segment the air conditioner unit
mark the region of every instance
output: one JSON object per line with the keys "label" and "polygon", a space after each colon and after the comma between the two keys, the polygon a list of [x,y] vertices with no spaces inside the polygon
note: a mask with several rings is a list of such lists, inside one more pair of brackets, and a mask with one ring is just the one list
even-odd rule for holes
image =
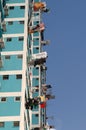
{"label": "air conditioner unit", "polygon": [[48,45],[50,42],[50,40],[45,40],[47,41],[41,41],[41,44],[44,45]]}
{"label": "air conditioner unit", "polygon": [[6,5],[4,8],[4,15],[7,16],[8,16],[8,7]]}
{"label": "air conditioner unit", "polygon": [[4,20],[2,23],[2,27],[3,31],[6,31],[6,24]]}
{"label": "air conditioner unit", "polygon": [[4,48],[4,43],[3,38],[0,38],[0,48]]}

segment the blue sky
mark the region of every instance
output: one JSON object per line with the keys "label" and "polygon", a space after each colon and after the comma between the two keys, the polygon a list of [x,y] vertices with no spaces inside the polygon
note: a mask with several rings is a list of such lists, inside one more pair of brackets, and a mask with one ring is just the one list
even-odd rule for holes
{"label": "blue sky", "polygon": [[47,83],[52,85],[53,87],[53,93],[55,94],[56,98],[57,99],[48,102],[47,111],[48,109],[48,116],[54,116],[54,120],[49,119],[48,121],[56,126],[56,130],[85,130],[86,128],[86,0],[46,0],[48,8],[49,6],[51,10],[51,12],[50,13],[43,15],[43,21],[44,21],[46,26],[47,26],[45,33],[45,39],[50,39],[51,42],[49,46],[45,47],[45,48],[48,52],[47,67],[48,65],[47,76]]}

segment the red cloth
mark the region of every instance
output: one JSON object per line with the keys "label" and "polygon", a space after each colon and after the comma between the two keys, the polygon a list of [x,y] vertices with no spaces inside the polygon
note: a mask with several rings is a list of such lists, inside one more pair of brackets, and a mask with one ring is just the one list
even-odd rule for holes
{"label": "red cloth", "polygon": [[34,11],[38,11],[39,9],[38,8],[34,6]]}
{"label": "red cloth", "polygon": [[45,108],[46,106],[46,102],[44,102],[40,104],[41,109],[42,108]]}

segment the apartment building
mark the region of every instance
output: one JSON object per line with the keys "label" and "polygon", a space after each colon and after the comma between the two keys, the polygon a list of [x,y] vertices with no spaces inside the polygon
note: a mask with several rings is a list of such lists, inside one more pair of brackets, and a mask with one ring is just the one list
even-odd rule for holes
{"label": "apartment building", "polygon": [[[43,22],[42,19],[42,13],[44,13],[48,12],[48,9],[46,9],[46,3],[44,2],[40,2],[40,0],[1,0],[0,3],[0,130],[43,130],[46,125],[46,101],[44,106],[44,104],[37,103],[39,104],[35,105],[28,106],[28,100],[33,99],[41,99],[40,96],[45,96],[47,92],[43,93],[43,87],[47,87],[46,82],[46,72],[47,68],[45,64],[46,62],[47,56],[47,52],[43,51],[43,46],[48,44],[50,42],[44,40],[44,31],[45,27]],[[42,5],[40,6],[36,6],[37,3]]]}

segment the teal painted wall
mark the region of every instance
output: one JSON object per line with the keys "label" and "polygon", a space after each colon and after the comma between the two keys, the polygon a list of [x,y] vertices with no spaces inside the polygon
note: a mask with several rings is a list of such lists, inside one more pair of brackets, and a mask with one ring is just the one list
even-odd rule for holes
{"label": "teal painted wall", "polygon": [[15,127],[13,126],[13,122],[5,122],[4,125],[4,127],[1,127],[0,130],[19,130],[19,127]]}
{"label": "teal painted wall", "polygon": [[38,117],[34,114],[32,114],[32,124],[38,124],[39,122],[39,117]]}
{"label": "teal painted wall", "polygon": [[20,101],[15,101],[14,97],[7,97],[7,101],[5,102],[0,102],[0,116],[19,116],[20,114]]}
{"label": "teal painted wall", "polygon": [[8,22],[6,22],[6,32],[2,32],[5,34],[13,34],[20,33],[24,33],[24,24],[20,24],[19,21],[14,21],[12,25],[8,25]]}
{"label": "teal painted wall", "polygon": [[16,75],[9,75],[9,79],[7,80],[3,80],[3,76],[0,76],[0,92],[17,92],[21,91],[21,85],[22,79],[16,79]]}
{"label": "teal painted wall", "polygon": [[2,51],[22,51],[23,49],[23,42],[25,41],[21,40],[23,41],[19,41],[19,37],[12,38],[11,36],[11,40],[13,41],[7,41],[7,38],[4,38],[5,48],[2,49]]}
{"label": "teal painted wall", "polygon": [[3,66],[1,69],[3,71],[16,70],[21,70],[22,68],[22,59],[17,57],[16,55],[12,55],[11,54],[10,59],[5,59],[5,56],[2,56]]}
{"label": "teal painted wall", "polygon": [[[24,15],[25,9],[20,9],[20,6],[15,6],[14,9],[10,9],[8,6],[8,16],[5,17],[8,18],[17,18],[20,17],[18,18],[24,17]],[[18,12],[18,13],[17,14],[17,12]]]}
{"label": "teal painted wall", "polygon": [[13,0],[9,1],[11,0],[6,0],[6,3],[21,3],[25,2],[25,0],[21,0],[20,2],[20,0],[14,1],[16,0]]}

